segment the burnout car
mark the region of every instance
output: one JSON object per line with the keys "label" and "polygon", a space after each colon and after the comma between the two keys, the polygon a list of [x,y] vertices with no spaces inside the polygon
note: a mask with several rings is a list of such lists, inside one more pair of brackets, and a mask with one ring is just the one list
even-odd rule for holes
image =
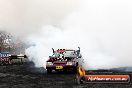
{"label": "burnout car", "polygon": [[83,63],[83,59],[82,56],[80,52],[80,47],[78,47],[78,50],[66,49],[59,49],[55,51],[52,47],[53,53],[53,55],[48,57],[50,58],[48,59],[46,65],[47,73],[52,73],[53,69],[55,71],[72,71],[76,72],[77,70],[78,64],[80,67]]}

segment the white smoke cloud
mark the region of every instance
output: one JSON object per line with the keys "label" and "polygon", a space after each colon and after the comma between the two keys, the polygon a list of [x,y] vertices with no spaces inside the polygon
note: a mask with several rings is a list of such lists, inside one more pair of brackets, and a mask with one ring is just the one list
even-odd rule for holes
{"label": "white smoke cloud", "polygon": [[72,48],[76,49],[79,45],[81,48],[81,52],[85,61],[85,68],[88,69],[108,68],[117,67],[128,66],[132,66],[131,62],[132,54],[131,56],[132,48],[132,42],[131,38],[132,38],[131,34],[132,32],[131,27],[132,21],[132,5],[131,7],[132,1],[130,0],[91,0],[53,0],[23,0],[18,2],[17,0],[0,0],[0,7],[1,5],[0,12],[2,13],[0,16],[0,21],[1,27],[5,27],[9,31],[18,35],[25,37],[30,43],[35,45],[26,50],[26,52],[30,57],[36,64],[36,66],[45,66],[45,62],[51,54],[51,48]]}
{"label": "white smoke cloud", "polygon": [[33,33],[38,31],[42,26],[47,24],[48,25],[58,25],[61,20],[70,12],[77,6],[78,2],[78,0],[18,0],[0,0],[0,24],[1,30],[6,30],[16,35],[22,35],[26,36]]}

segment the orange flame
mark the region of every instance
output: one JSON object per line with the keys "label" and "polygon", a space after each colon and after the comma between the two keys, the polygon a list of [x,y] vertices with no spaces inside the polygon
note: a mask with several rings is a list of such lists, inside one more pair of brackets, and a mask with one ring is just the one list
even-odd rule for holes
{"label": "orange flame", "polygon": [[84,76],[85,74],[85,70],[81,67],[79,65],[78,69],[78,73],[80,76]]}

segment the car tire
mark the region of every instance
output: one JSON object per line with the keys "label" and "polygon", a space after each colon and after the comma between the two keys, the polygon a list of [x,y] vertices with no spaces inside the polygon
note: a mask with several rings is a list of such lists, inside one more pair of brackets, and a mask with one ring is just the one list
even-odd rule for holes
{"label": "car tire", "polygon": [[76,74],[78,69],[78,63],[77,63],[74,69],[74,73]]}
{"label": "car tire", "polygon": [[73,71],[73,73],[77,74],[77,67],[75,67]]}
{"label": "car tire", "polygon": [[52,70],[51,69],[47,69],[47,73],[52,73]]}
{"label": "car tire", "polygon": [[77,84],[86,84],[86,80],[87,81],[85,77],[83,76],[79,77],[77,80]]}

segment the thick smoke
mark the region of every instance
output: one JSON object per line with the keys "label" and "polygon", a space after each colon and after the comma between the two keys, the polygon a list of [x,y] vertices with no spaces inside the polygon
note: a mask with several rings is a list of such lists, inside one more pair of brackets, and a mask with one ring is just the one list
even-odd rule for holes
{"label": "thick smoke", "polygon": [[59,23],[68,13],[72,12],[77,5],[78,4],[78,0],[18,0],[0,0],[0,29],[6,30],[16,35],[23,36],[23,35],[27,37],[28,35],[36,32],[44,25],[59,25]]}
{"label": "thick smoke", "polygon": [[32,46],[27,49],[26,52],[30,60],[33,60],[38,67],[45,66],[45,62],[48,58],[48,56],[52,54],[51,47],[56,49],[61,48],[72,48],[76,49],[79,45],[81,48],[81,52],[85,61],[85,68],[88,69],[111,68],[115,67],[132,66],[131,62],[132,54],[131,56],[132,48],[132,37],[131,33],[132,33],[131,29],[132,19],[131,15],[132,15],[131,7],[132,1],[130,0],[109,0],[111,1],[103,0],[65,0],[48,0],[50,1],[44,0],[24,0],[20,2],[15,0],[11,1],[7,0],[0,0],[1,2],[0,4],[2,8],[0,8],[1,13],[2,13],[0,17],[1,21],[0,20],[1,27],[7,30],[24,37]]}

